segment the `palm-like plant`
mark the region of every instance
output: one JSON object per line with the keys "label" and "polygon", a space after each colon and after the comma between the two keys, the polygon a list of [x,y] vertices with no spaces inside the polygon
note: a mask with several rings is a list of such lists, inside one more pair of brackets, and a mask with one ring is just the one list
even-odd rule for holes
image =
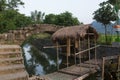
{"label": "palm-like plant", "polygon": [[31,12],[31,18],[34,24],[35,23],[36,24],[43,23],[43,18],[44,20],[45,13],[43,13],[40,11],[35,10],[34,12]]}

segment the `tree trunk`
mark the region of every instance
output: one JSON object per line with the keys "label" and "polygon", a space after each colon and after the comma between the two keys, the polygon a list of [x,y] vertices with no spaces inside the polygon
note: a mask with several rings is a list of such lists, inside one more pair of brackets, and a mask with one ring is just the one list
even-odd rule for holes
{"label": "tree trunk", "polygon": [[105,28],[105,39],[106,45],[108,40],[107,37],[107,26],[105,25],[104,24]]}

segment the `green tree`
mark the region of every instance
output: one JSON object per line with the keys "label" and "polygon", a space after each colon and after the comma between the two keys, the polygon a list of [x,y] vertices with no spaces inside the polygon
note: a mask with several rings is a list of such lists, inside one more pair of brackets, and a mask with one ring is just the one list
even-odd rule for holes
{"label": "green tree", "polygon": [[24,3],[20,0],[0,0],[0,11],[3,11],[7,9],[14,9],[14,10],[18,8],[19,5],[24,5]]}
{"label": "green tree", "polygon": [[93,13],[94,15],[94,19],[99,22],[103,24],[105,27],[105,32],[106,44],[107,42],[107,28],[106,28],[109,23],[110,25],[111,21],[115,21],[116,19],[116,15],[113,8],[112,7],[108,2],[102,2],[104,3],[100,3],[100,8]]}
{"label": "green tree", "polygon": [[6,10],[1,12],[0,13],[0,33],[2,33],[12,29],[16,29],[17,28],[26,26],[31,23],[31,19],[30,18],[25,16],[26,15],[21,14],[15,10]]}
{"label": "green tree", "polygon": [[6,6],[6,1],[4,0],[0,0],[0,11],[1,11],[5,10]]}
{"label": "green tree", "polygon": [[19,13],[17,9],[18,6],[20,5],[24,5],[24,3],[20,0],[0,0],[0,33],[2,33],[12,29],[16,29],[17,28],[26,26],[31,23],[31,18]]}
{"label": "green tree", "polygon": [[51,24],[56,24],[56,15],[54,14],[49,14],[45,16],[44,23]]}
{"label": "green tree", "polygon": [[117,24],[119,21],[120,17],[119,13],[120,7],[120,0],[108,0],[108,2],[114,6],[114,9],[117,16]]}
{"label": "green tree", "polygon": [[43,13],[40,11],[35,10],[34,12],[31,12],[31,16],[32,22],[36,24],[43,23],[43,18],[44,20],[45,13]]}
{"label": "green tree", "polygon": [[6,0],[7,4],[7,7],[10,9],[14,9],[18,7],[20,5],[24,5],[24,3],[20,0]]}
{"label": "green tree", "polygon": [[65,12],[57,15],[53,14],[49,14],[45,16],[44,24],[45,23],[50,24],[54,24],[62,26],[68,26],[79,25],[80,24],[79,20],[75,17],[73,17],[72,13],[71,13],[67,11]]}
{"label": "green tree", "polygon": [[71,13],[67,11],[63,13],[62,13],[58,15],[57,14],[57,19],[56,24],[59,25],[64,26],[68,26],[79,25],[80,24],[79,20],[75,17],[73,17],[72,13]]}

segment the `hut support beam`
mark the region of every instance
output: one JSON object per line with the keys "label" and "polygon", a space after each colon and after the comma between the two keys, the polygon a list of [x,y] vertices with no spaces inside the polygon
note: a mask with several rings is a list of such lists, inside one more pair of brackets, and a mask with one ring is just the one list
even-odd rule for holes
{"label": "hut support beam", "polygon": [[[79,51],[81,51],[81,42],[79,37]],[[79,54],[79,64],[81,64],[81,54]],[[81,70],[81,65],[80,67],[80,72]]]}
{"label": "hut support beam", "polygon": [[104,80],[104,68],[105,58],[103,56],[102,68],[102,80]]}
{"label": "hut support beam", "polygon": [[56,46],[57,52],[57,70],[59,70],[59,49],[58,51],[59,47],[58,42],[56,42],[56,44],[57,48]]}
{"label": "hut support beam", "polygon": [[[73,53],[77,53],[79,50],[79,41],[77,40],[75,40],[75,52]],[[75,66],[77,64],[76,61],[76,54],[74,57],[75,61]]]}
{"label": "hut support beam", "polygon": [[69,63],[70,50],[70,47],[71,41],[69,37],[67,40],[67,68]]}
{"label": "hut support beam", "polygon": [[[90,43],[89,34],[88,37],[88,49],[90,49]],[[90,61],[91,55],[90,54],[90,50],[88,50],[89,57],[89,61]],[[90,62],[89,64],[89,68],[92,68],[90,66]]]}
{"label": "hut support beam", "polygon": [[[95,47],[95,64],[97,65],[97,51]],[[95,46],[96,46],[96,35],[94,41]]]}
{"label": "hut support beam", "polygon": [[118,75],[118,80],[120,80],[120,74],[119,76],[120,72],[119,73],[120,69],[120,56],[118,56],[118,70],[117,77]]}

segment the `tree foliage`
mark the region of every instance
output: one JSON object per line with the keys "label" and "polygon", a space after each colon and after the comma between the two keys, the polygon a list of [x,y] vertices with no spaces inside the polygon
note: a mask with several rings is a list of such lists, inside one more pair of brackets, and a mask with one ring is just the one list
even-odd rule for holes
{"label": "tree foliage", "polygon": [[56,24],[56,19],[57,21],[56,17],[57,18],[55,14],[49,14],[45,16],[44,23],[51,24]]}
{"label": "tree foliage", "polygon": [[104,3],[100,3],[100,8],[93,13],[94,15],[94,19],[99,22],[103,24],[105,26],[105,30],[106,42],[107,44],[107,27],[106,29],[107,24],[110,24],[112,22],[110,21],[115,21],[117,19],[117,15],[115,14],[114,10],[111,5],[112,4],[110,4],[107,2],[102,2]]}
{"label": "tree foliage", "polygon": [[120,10],[120,0],[108,0],[109,3],[113,5],[118,7]]}
{"label": "tree foliage", "polygon": [[72,13],[71,13],[67,11],[65,12],[57,15],[53,14],[49,14],[45,16],[44,24],[45,23],[50,24],[54,24],[62,26],[68,26],[79,25],[80,24],[79,20],[75,17],[73,17]]}
{"label": "tree foliage", "polygon": [[0,11],[3,11],[9,9],[15,9],[20,5],[24,5],[24,3],[20,0],[0,0]]}
{"label": "tree foliage", "polygon": [[21,27],[23,27],[31,23],[31,19],[28,17],[24,15],[19,13],[18,10],[16,10],[19,5],[24,5],[24,3],[20,0],[0,0],[0,33],[5,32],[11,29],[15,29]]}
{"label": "tree foliage", "polygon": [[100,8],[93,13],[94,15],[94,19],[101,23],[103,23],[105,25],[109,24],[111,21],[115,21],[116,19],[116,13],[115,15],[114,10],[111,5],[106,3],[107,2],[104,2],[100,4]]}
{"label": "tree foliage", "polygon": [[18,28],[23,27],[31,23],[31,19],[30,18],[25,16],[25,15],[19,13],[15,10],[7,10],[0,12],[0,33],[3,32],[7,31],[11,29],[15,29]]}

